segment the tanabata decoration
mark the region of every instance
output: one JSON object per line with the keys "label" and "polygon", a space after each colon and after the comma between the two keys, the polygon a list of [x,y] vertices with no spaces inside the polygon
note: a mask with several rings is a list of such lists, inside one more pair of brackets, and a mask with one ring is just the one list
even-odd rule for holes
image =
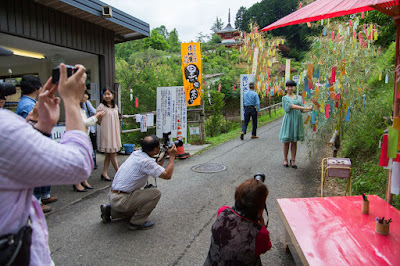
{"label": "tanabata decoration", "polygon": [[249,29],[251,30],[250,34],[245,34],[244,37],[242,49],[240,54],[241,58],[248,64],[247,73],[254,73],[256,82],[255,86],[255,90],[262,98],[265,97],[282,94],[284,87],[284,83],[279,80],[272,78],[280,75],[281,57],[280,53],[276,52],[280,45],[284,44],[285,40],[280,38],[272,37],[266,38],[263,32],[258,32],[258,25],[255,23],[249,23]]}
{"label": "tanabata decoration", "polygon": [[[310,101],[314,107],[310,118],[312,122],[307,124],[315,131],[321,127],[326,129],[326,127],[331,128],[341,129],[343,123],[351,122],[352,115],[362,110],[366,103],[367,99],[364,91],[366,87],[365,83],[372,73],[379,73],[376,69],[372,69],[368,62],[380,54],[381,48],[374,47],[373,43],[378,31],[376,26],[370,23],[360,24],[360,14],[353,17],[346,22],[335,20],[335,24],[329,22],[322,26],[323,32],[320,36],[314,37],[309,55],[305,60],[306,62],[303,67],[303,71],[300,71],[299,87],[299,94],[303,96],[303,100]],[[312,24],[318,28],[319,24]]]}
{"label": "tanabata decoration", "polygon": [[138,108],[139,106],[139,102],[138,98],[135,98],[135,107]]}
{"label": "tanabata decoration", "polygon": [[399,131],[398,131],[393,127],[389,127],[388,138],[388,158],[395,158],[397,153],[397,147],[399,135]]}

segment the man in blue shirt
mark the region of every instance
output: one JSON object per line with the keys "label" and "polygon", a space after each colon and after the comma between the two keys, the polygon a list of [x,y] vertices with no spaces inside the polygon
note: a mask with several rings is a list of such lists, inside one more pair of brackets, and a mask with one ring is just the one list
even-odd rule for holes
{"label": "man in blue shirt", "polygon": [[[31,75],[26,75],[22,77],[20,87],[21,85],[22,96],[17,106],[16,113],[22,117],[26,118],[31,111],[32,111],[35,106],[36,102],[36,98],[38,97],[40,89],[42,86],[41,82],[39,78]],[[33,194],[38,200],[41,206],[44,213],[49,212],[53,209],[49,206],[45,205],[46,204],[54,202],[59,198],[50,196],[50,192],[51,188],[50,186],[45,186],[43,187],[38,187],[34,188]],[[31,121],[33,124],[37,123],[37,121]]]}
{"label": "man in blue shirt", "polygon": [[252,122],[252,134],[251,138],[253,139],[256,138],[260,138],[256,135],[257,123],[257,119],[258,113],[260,109],[260,100],[258,95],[254,90],[254,84],[252,81],[249,85],[250,90],[244,93],[243,97],[244,115],[244,123],[243,125],[241,134],[240,139],[243,140],[244,136],[246,133],[247,127],[251,116]]}

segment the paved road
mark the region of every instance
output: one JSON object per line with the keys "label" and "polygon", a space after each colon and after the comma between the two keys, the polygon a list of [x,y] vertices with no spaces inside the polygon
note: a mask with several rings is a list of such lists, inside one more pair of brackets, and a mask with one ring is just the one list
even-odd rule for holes
{"label": "paved road", "polygon": [[[258,129],[259,139],[250,140],[250,134],[246,135],[243,142],[238,138],[183,161],[177,161],[172,179],[168,181],[160,179],[158,186],[162,192],[161,200],[149,218],[155,223],[155,228],[145,231],[130,231],[126,219],[106,224],[101,222],[99,207],[101,203],[106,203],[109,183],[98,180],[99,170],[95,171],[91,182],[97,189],[89,195],[83,193],[72,192],[72,187],[68,186],[53,187],[53,192],[62,198],[53,207],[57,210],[47,216],[49,231],[49,242],[54,262],[58,265],[202,265],[207,255],[211,235],[210,230],[219,208],[223,205],[233,205],[234,188],[257,172],[265,173],[267,177],[266,183],[270,191],[267,203],[270,215],[269,229],[273,246],[271,250],[262,256],[263,265],[294,265],[292,256],[283,252],[283,227],[277,210],[276,199],[287,197],[313,197],[318,195],[318,159],[310,160],[305,144],[299,144],[297,163],[299,169],[283,168],[282,148],[278,138],[281,123],[280,119]],[[227,169],[222,172],[210,174],[198,173],[191,171],[192,166],[206,163],[216,163],[225,165]],[[119,156],[119,160],[123,161],[127,156]],[[83,199],[81,193],[86,195]]]}

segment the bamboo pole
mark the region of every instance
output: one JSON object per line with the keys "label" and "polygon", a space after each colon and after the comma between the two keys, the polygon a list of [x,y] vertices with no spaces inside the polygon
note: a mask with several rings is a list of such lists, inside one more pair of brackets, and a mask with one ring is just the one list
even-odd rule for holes
{"label": "bamboo pole", "polygon": [[[396,39],[395,60],[395,65],[394,82],[393,103],[393,118],[399,117],[399,105],[400,99],[396,96],[398,95],[399,83],[397,80],[399,78],[398,71],[396,71],[397,67],[399,67],[400,65],[400,59],[399,50],[400,40],[399,42],[400,34],[400,17],[396,17],[398,18],[395,18],[395,23],[397,27],[396,35]],[[392,201],[391,186],[391,182],[392,172],[393,171],[389,170],[386,194],[386,201],[389,203],[393,202]]]}

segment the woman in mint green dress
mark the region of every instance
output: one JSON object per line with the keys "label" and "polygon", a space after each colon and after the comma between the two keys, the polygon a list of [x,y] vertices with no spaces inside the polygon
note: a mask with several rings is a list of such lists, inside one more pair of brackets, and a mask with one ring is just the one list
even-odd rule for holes
{"label": "woman in mint green dress", "polygon": [[297,141],[304,141],[304,130],[302,118],[302,112],[308,112],[312,110],[312,106],[304,107],[302,101],[302,97],[294,94],[296,88],[296,84],[293,80],[286,81],[286,87],[287,95],[282,98],[282,106],[285,112],[279,136],[280,140],[283,144],[284,163],[284,167],[289,167],[287,158],[289,150],[289,145],[291,152],[291,158],[290,163],[291,167],[296,169],[297,167],[295,160],[297,149]]}

